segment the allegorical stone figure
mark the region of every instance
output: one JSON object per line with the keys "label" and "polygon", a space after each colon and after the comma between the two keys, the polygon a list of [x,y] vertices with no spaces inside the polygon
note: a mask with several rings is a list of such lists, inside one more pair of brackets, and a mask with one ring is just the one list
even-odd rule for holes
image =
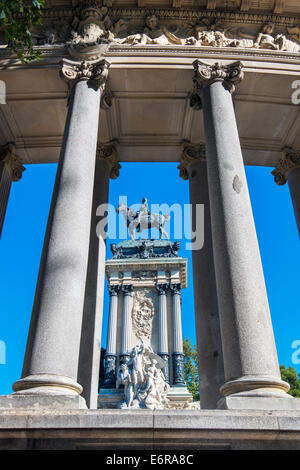
{"label": "allegorical stone figure", "polygon": [[165,379],[161,369],[165,364],[163,360],[155,353],[150,345],[145,345],[143,343],[132,348],[129,361],[125,364],[121,364],[118,371],[116,383],[117,390],[120,385],[124,385],[124,398],[119,405],[119,409],[138,408],[159,409],[163,409],[168,403],[167,395],[169,390],[169,386]]}

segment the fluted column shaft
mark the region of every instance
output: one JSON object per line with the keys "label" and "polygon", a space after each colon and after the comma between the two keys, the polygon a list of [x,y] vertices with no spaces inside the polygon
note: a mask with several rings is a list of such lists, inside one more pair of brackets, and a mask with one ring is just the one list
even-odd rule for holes
{"label": "fluted column shaft", "polygon": [[123,296],[123,301],[122,324],[122,332],[121,343],[120,362],[123,363],[128,361],[130,354],[130,349],[131,327],[131,319],[132,297],[132,292],[133,286],[129,284],[122,286]]}
{"label": "fluted column shaft", "polygon": [[210,204],[215,269],[217,288],[226,384],[222,388],[223,395],[229,395],[239,392],[247,393],[282,394],[288,389],[287,383],[281,381],[261,262],[242,156],[231,94],[234,89],[234,83],[242,79],[241,64],[236,63],[225,66],[204,64],[195,60],[194,67],[195,71],[194,82],[200,93],[203,109]]}
{"label": "fluted column shaft", "polygon": [[172,312],[173,334],[173,352],[172,356],[173,360],[173,384],[177,386],[185,386],[184,375],[184,360],[183,347],[182,334],[181,311],[181,301],[180,292],[181,288],[180,284],[171,284],[170,288],[172,295]]}
{"label": "fluted column shaft", "polygon": [[80,340],[88,259],[95,163],[101,90],[99,86],[106,79],[108,64],[104,61],[94,64],[63,62],[62,75],[73,83],[71,91],[63,141],[47,226],[26,352],[23,370],[22,379],[14,384],[14,390],[21,393],[49,394],[53,393],[68,394],[81,394],[82,388],[77,382]]}
{"label": "fluted column shaft", "polygon": [[169,382],[169,357],[168,336],[167,313],[167,300],[166,295],[168,286],[165,282],[165,284],[158,284],[157,287],[159,298],[159,320],[158,318],[159,323],[158,338],[158,353],[166,363],[166,365],[163,370],[164,375],[167,382]]}
{"label": "fluted column shaft", "polygon": [[110,295],[110,303],[108,324],[107,337],[107,341],[105,357],[105,366],[103,386],[108,388],[115,387],[116,375],[116,364],[117,332],[117,323],[118,301],[118,293],[120,289],[120,285],[109,285],[108,288]]}

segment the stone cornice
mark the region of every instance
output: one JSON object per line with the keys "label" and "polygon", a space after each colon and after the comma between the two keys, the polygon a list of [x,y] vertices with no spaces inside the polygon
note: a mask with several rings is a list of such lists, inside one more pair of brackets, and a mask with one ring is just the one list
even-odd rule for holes
{"label": "stone cornice", "polygon": [[118,154],[116,148],[113,142],[109,143],[103,144],[98,145],[97,149],[96,158],[99,159],[106,161],[110,167],[110,178],[112,179],[116,179],[119,175],[119,170],[121,167],[120,163],[119,165]]}
{"label": "stone cornice", "polygon": [[19,159],[19,158],[15,152],[15,146],[11,143],[9,143],[0,148],[0,161],[4,162],[9,170],[11,175],[11,179],[15,182],[20,180],[22,176],[22,174],[25,170]]}
{"label": "stone cornice", "polygon": [[183,150],[181,155],[180,164],[178,165],[179,175],[183,180],[188,180],[188,170],[191,164],[197,161],[205,161],[205,144],[193,144],[187,143],[183,145]]}
{"label": "stone cornice", "polygon": [[275,169],[271,173],[274,177],[275,183],[279,185],[284,185],[287,181],[289,173],[294,169],[300,167],[300,151],[296,151],[289,147],[282,148],[282,155]]}
{"label": "stone cornice", "polygon": [[[135,8],[131,7],[127,8],[113,7],[108,7],[108,14],[112,17],[116,18],[123,17],[130,17],[136,19],[143,18],[146,16],[155,14],[161,18],[166,19],[197,19],[208,18],[243,23],[248,22],[246,23],[258,24],[271,21],[279,25],[299,25],[299,19],[298,15],[293,16],[282,15],[274,13],[266,14],[254,13],[250,13],[247,11],[236,12],[214,11],[200,10],[196,8],[187,9],[163,8],[159,7],[155,8]],[[73,18],[76,13],[76,9],[72,8],[52,8],[43,10],[43,18],[48,19],[69,18]]]}

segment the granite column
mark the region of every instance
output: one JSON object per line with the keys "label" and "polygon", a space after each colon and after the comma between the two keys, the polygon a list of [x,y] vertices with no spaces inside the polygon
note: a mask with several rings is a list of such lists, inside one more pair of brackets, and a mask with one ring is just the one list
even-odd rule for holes
{"label": "granite column", "polygon": [[[63,141],[47,226],[33,310],[23,369],[22,378],[13,385],[15,392],[38,396],[58,394],[66,396],[70,395],[77,396],[82,392],[82,387],[77,381],[80,341],[88,260],[95,165],[100,99],[108,74],[108,63],[104,60],[93,63],[84,62],[80,63],[64,60],[61,69],[62,78],[66,79],[71,86],[69,105]],[[78,406],[85,406],[83,398]]]}
{"label": "granite column", "polygon": [[[216,409],[218,401],[221,397],[220,388],[224,383],[224,369],[216,286],[212,244],[211,225],[206,161],[205,156],[205,148],[203,144],[197,145],[186,143],[184,145],[179,168],[181,177],[189,182],[192,233],[195,234],[191,247],[192,251],[194,295],[197,348],[199,382],[201,409]],[[203,204],[204,220],[200,218],[198,208]]]}
{"label": "granite column", "polygon": [[[191,105],[203,108],[208,178],[215,270],[224,361],[225,383],[221,389],[224,396],[248,397],[287,397],[288,385],[281,380],[263,273],[241,150],[231,94],[234,90],[234,84],[239,82],[243,76],[241,64],[237,62],[227,65],[214,64],[210,65],[197,60],[194,64],[194,77],[195,95],[191,100]],[[218,403],[220,407],[235,408],[237,402],[225,398]],[[250,406],[249,402],[242,403],[244,407]],[[265,406],[258,404],[256,399],[254,406]]]}

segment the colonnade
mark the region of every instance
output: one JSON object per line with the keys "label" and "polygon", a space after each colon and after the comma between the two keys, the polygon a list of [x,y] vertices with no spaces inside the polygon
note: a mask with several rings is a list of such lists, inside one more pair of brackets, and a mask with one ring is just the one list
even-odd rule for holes
{"label": "colonnade", "polygon": [[[205,394],[213,396],[212,400],[203,398],[202,407],[215,407],[220,383],[222,395],[226,397],[236,395],[262,397],[286,396],[289,386],[281,380],[262,268],[232,100],[233,87],[243,78],[241,63],[237,62],[227,65],[207,65],[198,60],[194,64],[194,90],[190,106],[203,111],[206,147],[205,160],[192,157],[186,168],[192,203],[208,202],[205,245],[203,253],[193,252],[193,261],[198,350],[204,358],[203,343],[214,356],[204,359],[201,365],[201,377],[210,379]],[[100,313],[93,302],[88,303],[92,295],[103,299],[105,244],[91,246],[92,208],[95,203],[93,189],[95,166],[104,189],[101,202],[107,202],[108,185],[112,162],[104,157],[97,171],[96,155],[100,104],[107,80],[109,64],[106,60],[79,63],[63,60],[61,75],[70,85],[70,97],[63,141],[46,232],[22,376],[13,386],[16,394],[40,396],[58,394],[70,397],[82,393],[82,386],[78,382],[82,340],[82,326],[85,322],[85,315],[95,319]],[[297,220],[300,227],[299,158],[288,174]],[[128,327],[131,293],[129,288],[124,293],[124,320],[122,336],[122,355],[128,354]],[[160,294],[160,353],[166,354],[164,289]],[[180,296],[175,286],[173,296],[174,323],[178,323],[180,308]],[[177,362],[181,362],[182,347],[179,325],[174,339],[174,353],[178,353]],[[111,296],[111,325],[115,323],[115,295],[115,291]],[[113,333],[109,338],[108,351],[113,354],[115,337]],[[89,360],[95,365],[95,352]],[[94,260],[93,250],[99,254]]]}

